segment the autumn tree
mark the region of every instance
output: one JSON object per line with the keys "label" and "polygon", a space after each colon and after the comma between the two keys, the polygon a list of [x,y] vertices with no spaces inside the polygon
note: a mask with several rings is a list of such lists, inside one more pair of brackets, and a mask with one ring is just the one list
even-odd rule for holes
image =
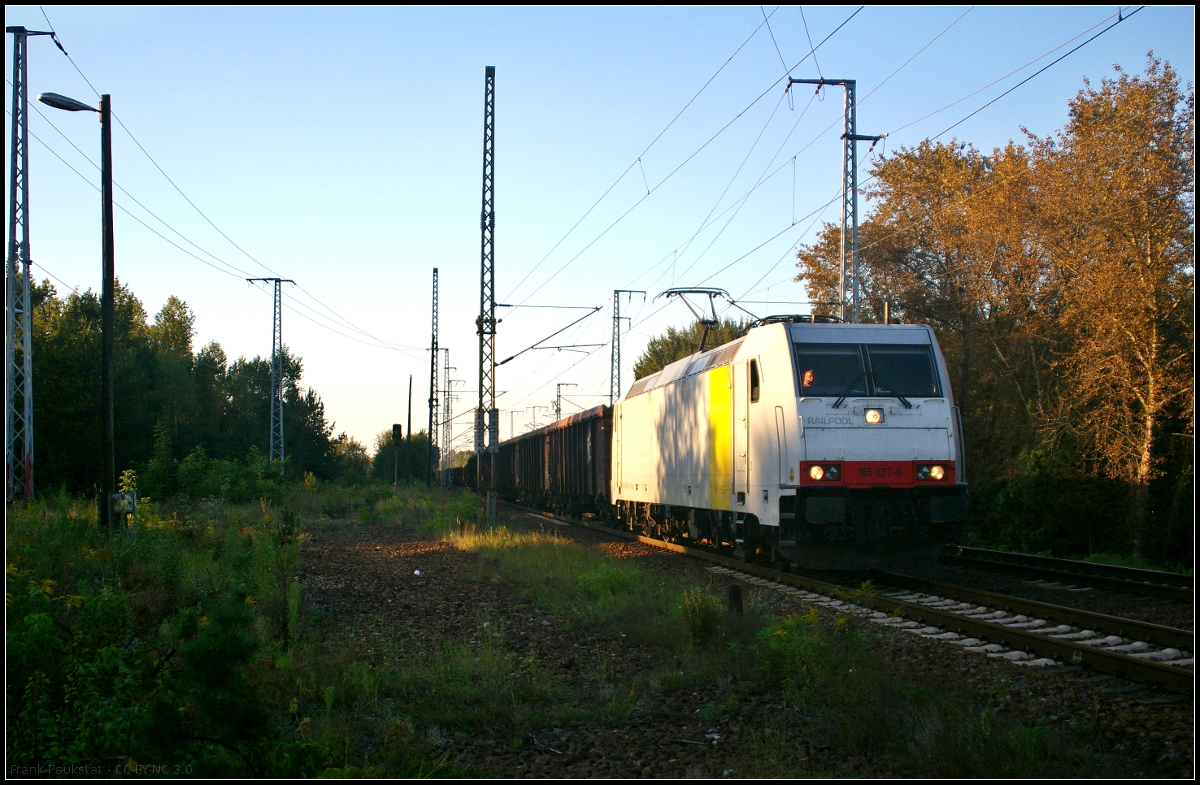
{"label": "autumn tree", "polygon": [[[1151,57],[1144,76],[1119,75],[1095,88],[1089,83],[1071,103],[1068,125],[1051,139],[1029,137],[1027,148],[1011,143],[986,155],[965,143],[927,141],[878,160],[866,191],[872,210],[859,232],[864,321],[877,320],[884,299],[902,320],[933,325],[946,356],[958,404],[962,407],[969,461],[978,476],[997,483],[1046,468],[1045,455],[1110,494],[1120,480],[1129,489],[1125,536],[1135,553],[1143,551],[1156,492],[1169,521],[1191,519],[1184,500],[1190,499],[1194,421],[1194,93],[1181,87],[1173,69]],[[814,301],[837,300],[840,227],[826,224],[813,244],[799,248],[799,276]],[[1172,486],[1154,491],[1155,479],[1169,469],[1174,475]],[[1157,532],[1160,556],[1167,535]]]}
{"label": "autumn tree", "polygon": [[1134,554],[1142,553],[1147,532],[1150,483],[1160,471],[1160,452],[1169,435],[1162,427],[1168,419],[1182,420],[1184,432],[1194,434],[1194,91],[1182,89],[1173,68],[1151,57],[1144,76],[1131,76],[1118,69],[1117,79],[1105,79],[1097,89],[1088,82],[1071,104],[1068,126],[1054,138],[1034,141],[1039,186],[1037,196],[1047,247],[1063,277],[1061,314],[1057,327],[1067,339],[1059,365],[1062,383],[1061,420],[1055,423],[1079,439],[1087,456],[1105,475],[1130,484],[1130,533]]}

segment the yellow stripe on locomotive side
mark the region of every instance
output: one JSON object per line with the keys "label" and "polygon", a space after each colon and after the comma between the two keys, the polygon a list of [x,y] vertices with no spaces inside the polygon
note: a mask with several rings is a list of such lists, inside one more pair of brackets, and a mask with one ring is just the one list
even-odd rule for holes
{"label": "yellow stripe on locomotive side", "polygon": [[709,420],[708,427],[710,505],[712,509],[732,510],[732,480],[733,476],[732,441],[732,366],[727,365],[708,371]]}

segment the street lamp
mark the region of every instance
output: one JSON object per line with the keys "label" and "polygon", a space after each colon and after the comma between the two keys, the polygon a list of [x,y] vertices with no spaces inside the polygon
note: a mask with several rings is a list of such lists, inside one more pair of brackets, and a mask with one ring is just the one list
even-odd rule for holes
{"label": "street lamp", "polygon": [[56,93],[41,93],[37,99],[48,106],[67,111],[90,111],[99,113],[101,125],[102,233],[102,354],[101,365],[102,387],[102,445],[103,467],[101,482],[102,493],[99,508],[100,523],[112,535],[118,534],[117,517],[114,512],[116,489],[114,420],[114,292],[115,269],[113,229],[113,210],[110,94],[101,95],[99,108]]}

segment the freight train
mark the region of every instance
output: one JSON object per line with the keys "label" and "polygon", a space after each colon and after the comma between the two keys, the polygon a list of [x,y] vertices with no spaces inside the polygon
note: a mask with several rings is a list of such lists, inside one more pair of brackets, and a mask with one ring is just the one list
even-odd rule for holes
{"label": "freight train", "polygon": [[869,566],[932,549],[956,538],[968,512],[961,419],[951,391],[945,362],[932,330],[924,325],[821,323],[806,317],[771,317],[730,343],[693,354],[635,382],[620,402],[583,411],[498,445],[496,488],[502,499],[576,516],[586,516],[671,541],[709,545],[779,562],[830,568]]}

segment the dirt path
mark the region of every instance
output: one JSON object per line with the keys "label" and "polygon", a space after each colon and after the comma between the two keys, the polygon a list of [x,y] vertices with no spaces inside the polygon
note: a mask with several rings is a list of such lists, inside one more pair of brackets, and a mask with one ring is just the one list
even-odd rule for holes
{"label": "dirt path", "polygon": [[[753,744],[777,721],[795,768],[833,776],[912,776],[912,772],[888,772],[881,763],[830,746],[822,728],[804,726],[804,717],[752,682],[727,680],[714,684],[661,684],[664,667],[651,649],[603,632],[572,628],[533,605],[512,584],[484,578],[480,557],[402,526],[313,526],[303,552],[305,607],[326,641],[353,639],[360,658],[383,660],[397,655],[430,658],[448,641],[480,649],[499,636],[504,650],[536,666],[555,692],[527,706],[525,733],[499,722],[468,733],[433,725],[416,727],[418,742],[436,759],[451,760],[488,777],[748,777]],[[882,630],[869,630],[879,640],[880,652],[916,680],[967,683],[983,706],[1042,725],[1086,712],[1099,733],[1149,771],[1191,771],[1191,707],[1166,712],[1132,703],[1138,695],[1101,694],[1082,684],[1064,687],[1060,678],[969,655],[951,656],[935,642]],[[579,539],[653,570],[662,570],[698,584],[713,584],[714,576],[695,562],[635,544],[607,542],[600,535],[573,529]],[[784,596],[760,597],[776,613],[800,613],[807,608]],[[540,715],[562,717],[574,713],[592,720],[556,727]],[[597,707],[623,705],[608,721],[596,721]],[[637,699],[621,704],[621,692],[639,684]]]}
{"label": "dirt path", "polygon": [[[545,673],[564,688],[566,704],[559,709],[581,708],[613,700],[615,687],[660,666],[643,647],[601,634],[565,629],[562,620],[542,613],[509,585],[477,579],[478,558],[447,543],[428,541],[427,536],[398,526],[335,526],[313,529],[304,549],[304,584],[309,612],[320,618],[323,637],[336,640],[354,634],[364,657],[381,656],[387,646],[401,647],[420,656],[431,654],[443,640],[463,640],[476,646],[494,625],[502,625],[507,648],[536,659]],[[737,696],[742,713],[756,714],[782,708],[766,704],[754,685],[699,686],[690,693],[662,689],[652,696],[654,706],[615,727],[594,724],[563,728],[541,727],[524,738],[515,738],[503,728],[479,735],[424,728],[423,742],[482,774],[506,777],[694,777],[730,775],[737,765],[736,740],[743,721],[739,715],[705,721],[697,715],[701,708]],[[630,556],[659,557],[644,546],[613,544],[608,548]]]}

